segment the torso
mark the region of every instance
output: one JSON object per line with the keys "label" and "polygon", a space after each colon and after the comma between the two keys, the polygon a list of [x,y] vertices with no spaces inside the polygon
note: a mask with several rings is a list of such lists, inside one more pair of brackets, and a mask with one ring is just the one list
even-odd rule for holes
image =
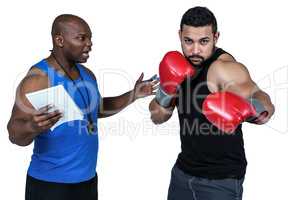
{"label": "torso", "polygon": [[[98,145],[98,134],[97,119],[100,101],[100,96],[97,84],[93,76],[90,76],[90,72],[81,65],[77,65],[83,80],[73,77],[75,81],[73,82],[57,71],[55,67],[48,63],[47,60],[42,60],[31,68],[27,76],[32,78],[32,80],[38,78],[40,82],[32,81],[31,82],[35,90],[55,86],[62,85],[77,106],[82,111],[87,110],[88,105],[85,103],[90,101],[91,105],[90,111],[95,130],[92,134],[88,133],[87,124],[88,119],[86,112],[83,112],[83,120],[74,120],[69,123],[64,123],[57,127],[53,131],[49,130],[38,135],[34,140],[34,148],[31,162],[28,170],[28,174],[33,177],[45,181],[67,183],[75,183],[85,181],[95,176],[95,171],[97,159]],[[84,85],[89,83],[89,90],[85,90],[81,88],[81,96],[79,87]],[[42,86],[38,86],[38,83],[42,84]],[[73,170],[66,170],[71,168]],[[93,104],[91,103],[93,98]]]}
{"label": "torso", "polygon": [[187,173],[196,176],[215,179],[224,178],[241,177],[244,175],[246,166],[246,159],[244,154],[243,141],[241,126],[238,127],[233,135],[228,135],[217,129],[217,127],[213,126],[202,113],[202,104],[207,95],[213,92],[219,91],[221,88],[217,79],[214,68],[218,67],[220,62],[227,62],[221,60],[226,59],[231,60],[234,58],[219,48],[211,58],[204,62],[196,76],[191,79],[185,80],[181,85],[181,89],[176,103],[180,125],[180,132],[182,152],[179,155],[177,161],[177,166]]}

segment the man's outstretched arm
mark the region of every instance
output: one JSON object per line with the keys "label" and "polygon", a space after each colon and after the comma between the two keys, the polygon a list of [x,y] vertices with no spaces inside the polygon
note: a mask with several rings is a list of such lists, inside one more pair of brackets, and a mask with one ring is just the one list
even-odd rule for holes
{"label": "man's outstretched arm", "polygon": [[159,82],[155,80],[151,80],[143,81],[143,72],[136,82],[133,90],[131,90],[119,96],[111,97],[105,97],[101,99],[101,105],[99,111],[98,117],[101,118],[108,117],[113,115],[116,114],[135,101],[136,99],[146,97],[155,94],[154,90],[156,89],[156,84]]}
{"label": "man's outstretched arm", "polygon": [[255,123],[260,124],[267,123],[274,113],[275,108],[268,94],[259,88],[256,83],[252,80],[250,75],[247,69],[243,64],[236,62],[226,62],[220,61],[214,63],[208,76],[214,77],[216,81],[216,84],[220,90],[232,92],[249,100],[254,99],[258,100],[259,102],[264,108],[267,111],[268,115],[258,119]]}

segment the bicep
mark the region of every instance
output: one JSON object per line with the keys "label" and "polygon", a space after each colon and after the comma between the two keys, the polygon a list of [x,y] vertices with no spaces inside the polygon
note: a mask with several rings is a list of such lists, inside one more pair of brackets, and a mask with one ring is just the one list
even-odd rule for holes
{"label": "bicep", "polygon": [[218,76],[219,83],[218,83],[222,91],[230,91],[239,95],[245,98],[248,98],[255,92],[259,89],[255,82],[252,79],[249,72],[245,66],[239,63],[233,62],[229,62],[224,65],[224,66],[220,67],[220,70]]}
{"label": "bicep", "polygon": [[14,105],[12,110],[12,114],[11,118],[27,118],[31,116],[31,115],[35,110],[29,100],[27,99],[26,94],[29,93],[43,89],[47,88],[49,84],[48,83],[48,79],[45,77],[41,77],[37,75],[32,75],[34,76],[27,76],[22,80],[17,88],[15,96],[15,100]]}

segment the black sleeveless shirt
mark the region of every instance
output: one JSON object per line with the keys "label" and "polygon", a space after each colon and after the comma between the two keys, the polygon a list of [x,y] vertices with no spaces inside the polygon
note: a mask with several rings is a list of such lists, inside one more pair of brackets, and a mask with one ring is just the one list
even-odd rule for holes
{"label": "black sleeveless shirt", "polygon": [[220,130],[207,120],[207,119],[202,113],[202,104],[206,96],[211,93],[208,88],[207,75],[210,65],[222,54],[227,53],[223,50],[219,48],[215,50],[212,56],[201,64],[197,71],[196,75],[192,79],[187,79],[181,84],[176,101],[176,105],[178,112],[180,126],[181,152],[178,156],[176,164],[179,168],[190,175],[212,179],[235,178],[241,178],[245,175],[247,162],[245,156],[243,138],[241,127],[240,124],[234,133],[235,134],[228,135]]}

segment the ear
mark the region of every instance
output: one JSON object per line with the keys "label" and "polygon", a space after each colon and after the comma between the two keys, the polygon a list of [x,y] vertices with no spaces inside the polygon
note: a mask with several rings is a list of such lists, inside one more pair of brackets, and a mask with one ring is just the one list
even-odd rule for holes
{"label": "ear", "polygon": [[178,33],[180,41],[181,41],[182,33],[181,29],[180,31],[179,29]]}
{"label": "ear", "polygon": [[214,44],[216,45],[217,42],[219,38],[220,34],[220,32],[216,32],[214,35]]}
{"label": "ear", "polygon": [[56,46],[61,47],[65,46],[64,45],[64,40],[63,36],[60,35],[56,35],[54,38],[54,42]]}

